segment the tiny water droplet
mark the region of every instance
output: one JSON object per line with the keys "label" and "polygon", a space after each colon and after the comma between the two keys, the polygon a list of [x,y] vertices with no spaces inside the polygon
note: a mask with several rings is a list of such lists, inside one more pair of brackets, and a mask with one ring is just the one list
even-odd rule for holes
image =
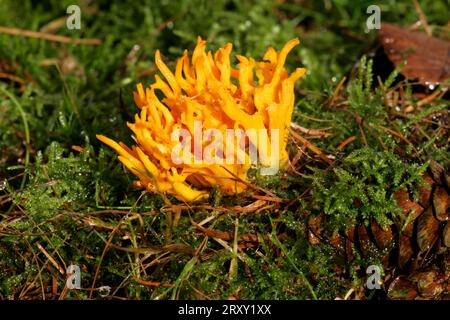
{"label": "tiny water droplet", "polygon": [[433,83],[427,81],[425,82],[425,86],[427,86],[430,90],[434,90],[438,84],[434,83]]}

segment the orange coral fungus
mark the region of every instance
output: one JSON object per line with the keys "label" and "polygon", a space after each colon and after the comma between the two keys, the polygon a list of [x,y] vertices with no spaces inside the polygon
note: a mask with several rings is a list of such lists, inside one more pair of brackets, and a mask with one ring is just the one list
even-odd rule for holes
{"label": "orange coral fungus", "polygon": [[[154,84],[147,88],[138,83],[134,98],[137,105],[141,110],[140,114],[136,114],[134,123],[128,123],[128,127],[133,131],[136,144],[130,148],[101,135],[96,135],[100,140],[115,150],[119,155],[119,160],[140,180],[136,183],[151,192],[167,192],[182,201],[188,202],[207,198],[209,189],[215,185],[225,194],[239,193],[247,189],[247,172],[257,156],[262,167],[278,168],[287,164],[288,158],[286,143],[295,99],[293,83],[305,73],[305,69],[299,68],[289,75],[284,66],[289,51],[299,43],[298,39],[291,40],[278,52],[272,48],[268,49],[261,62],[237,54],[238,65],[236,69],[230,64],[231,44],[226,45],[213,54],[205,51],[206,42],[200,38],[190,61],[187,50],[177,62],[175,72],[171,71],[163,61],[160,52],[156,50],[155,63],[166,81],[156,75]],[[161,101],[156,93],[158,89],[164,97]]]}

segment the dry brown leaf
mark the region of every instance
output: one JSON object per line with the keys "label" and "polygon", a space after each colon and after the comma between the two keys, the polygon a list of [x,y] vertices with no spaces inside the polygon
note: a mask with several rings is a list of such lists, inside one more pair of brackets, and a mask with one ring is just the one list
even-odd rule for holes
{"label": "dry brown leaf", "polygon": [[432,88],[450,78],[450,43],[440,39],[426,35],[425,33],[409,31],[389,23],[384,23],[381,27],[379,38],[389,59],[396,65],[398,65],[407,60],[406,66],[400,71],[404,76],[410,79],[416,79],[422,84]]}

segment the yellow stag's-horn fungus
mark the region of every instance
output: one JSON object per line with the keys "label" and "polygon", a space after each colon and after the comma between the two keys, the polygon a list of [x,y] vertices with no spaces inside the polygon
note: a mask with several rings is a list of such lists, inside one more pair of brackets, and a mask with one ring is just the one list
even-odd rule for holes
{"label": "yellow stag's-horn fungus", "polygon": [[[206,42],[199,38],[190,62],[187,50],[177,62],[175,72],[171,71],[163,61],[159,51],[156,51],[155,62],[165,80],[156,75],[154,84],[145,89],[142,84],[138,84],[133,98],[140,109],[140,114],[136,114],[134,123],[128,123],[128,127],[133,131],[136,144],[130,148],[101,135],[96,137],[119,153],[119,159],[139,180],[135,183],[151,192],[167,192],[182,201],[190,202],[208,197],[208,189],[217,186],[222,193],[229,194],[239,193],[247,188],[247,172],[253,162],[249,161],[250,151],[244,148],[235,148],[242,140],[228,140],[224,138],[221,148],[217,134],[225,136],[230,129],[241,132],[254,129],[259,132],[259,136],[249,134],[243,144],[256,146],[258,152],[264,149],[265,155],[272,154],[274,149],[278,155],[279,166],[284,167],[288,160],[286,146],[288,133],[295,100],[294,89],[294,82],[305,73],[305,69],[299,67],[290,75],[284,66],[289,51],[300,43],[298,39],[289,40],[279,53],[270,47],[263,57],[263,61],[257,62],[253,59],[237,55],[238,65],[236,69],[230,64],[231,44],[226,45],[213,54],[205,51]],[[202,154],[197,152],[194,145],[199,144],[202,149],[214,143],[216,147],[212,149],[215,160],[223,160],[210,162],[200,161]],[[198,127],[204,132],[214,130],[215,135],[213,140],[201,135],[198,142]],[[182,129],[189,133],[189,137],[174,138],[173,133]],[[173,150],[179,148],[182,144],[182,156],[175,161]],[[259,161],[263,165],[270,164],[266,158]],[[275,136],[276,131],[278,140],[270,139]],[[158,95],[165,97],[159,100]]]}

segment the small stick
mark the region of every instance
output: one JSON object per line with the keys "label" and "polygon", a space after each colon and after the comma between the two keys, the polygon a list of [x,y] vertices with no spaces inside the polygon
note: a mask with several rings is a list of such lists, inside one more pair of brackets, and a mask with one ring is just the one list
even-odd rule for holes
{"label": "small stick", "polygon": [[1,27],[0,25],[0,33],[3,33],[13,35],[42,39],[55,42],[67,43],[71,43],[91,45],[98,45],[102,44],[102,40],[93,38],[91,39],[72,38],[64,36],[51,34],[47,33],[39,32],[15,28]]}

